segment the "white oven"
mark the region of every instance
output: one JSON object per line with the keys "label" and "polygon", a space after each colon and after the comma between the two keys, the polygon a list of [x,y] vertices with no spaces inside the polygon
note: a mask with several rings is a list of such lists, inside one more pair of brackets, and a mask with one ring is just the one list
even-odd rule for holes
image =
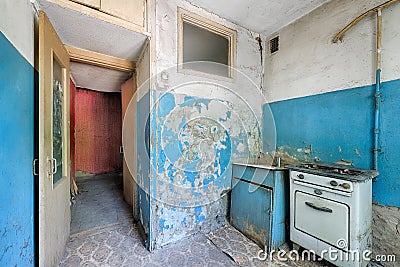
{"label": "white oven", "polygon": [[[303,168],[308,164],[289,166],[290,172],[290,238],[293,243],[312,251],[326,260],[338,266],[364,266],[368,264],[369,250],[371,246],[372,186],[372,178],[377,176],[377,172],[357,169],[349,169],[355,172],[342,173],[326,172],[329,165],[322,165],[324,168],[316,170],[320,165],[315,165],[311,171]],[[336,165],[334,170],[338,169]]]}

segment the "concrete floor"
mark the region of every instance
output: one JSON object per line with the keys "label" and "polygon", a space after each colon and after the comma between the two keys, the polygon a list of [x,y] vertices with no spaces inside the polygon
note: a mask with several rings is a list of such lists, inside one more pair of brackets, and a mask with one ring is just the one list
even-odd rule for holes
{"label": "concrete floor", "polygon": [[78,180],[78,185],[80,192],[75,203],[71,208],[72,215],[71,226],[71,237],[69,241],[63,258],[59,266],[155,266],[272,266],[324,266],[319,262],[283,262],[276,259],[259,260],[257,256],[260,248],[231,226],[226,226],[206,235],[199,233],[184,239],[177,243],[152,252],[147,251],[143,245],[139,232],[139,227],[133,223],[131,208],[122,200],[122,182],[119,174],[107,174]]}

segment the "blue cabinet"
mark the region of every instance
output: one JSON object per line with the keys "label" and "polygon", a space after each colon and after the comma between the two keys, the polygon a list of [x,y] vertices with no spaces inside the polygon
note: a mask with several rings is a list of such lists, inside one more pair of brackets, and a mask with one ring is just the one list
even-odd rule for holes
{"label": "blue cabinet", "polygon": [[289,216],[288,171],[282,168],[277,168],[258,165],[250,165],[234,163],[233,168],[230,216],[230,221],[232,225],[263,248],[265,248],[269,251],[276,249],[287,241],[288,234],[287,233]]}

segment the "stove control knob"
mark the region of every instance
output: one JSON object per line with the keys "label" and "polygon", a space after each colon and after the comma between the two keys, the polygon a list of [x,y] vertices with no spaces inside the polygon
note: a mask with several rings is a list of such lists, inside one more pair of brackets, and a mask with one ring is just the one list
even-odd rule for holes
{"label": "stove control knob", "polygon": [[303,174],[299,174],[297,175],[299,179],[304,179],[304,175]]}
{"label": "stove control knob", "polygon": [[331,182],[330,180],[330,185],[332,186],[336,186],[334,187],[338,186],[338,182],[334,180],[332,180]]}
{"label": "stove control knob", "polygon": [[342,187],[347,190],[350,189],[350,184],[346,183],[344,183],[340,185],[342,186]]}

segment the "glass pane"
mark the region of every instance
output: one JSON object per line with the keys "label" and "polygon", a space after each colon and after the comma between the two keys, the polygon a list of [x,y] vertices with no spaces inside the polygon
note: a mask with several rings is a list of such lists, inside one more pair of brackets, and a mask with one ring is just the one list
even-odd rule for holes
{"label": "glass pane", "polygon": [[56,59],[53,59],[53,115],[52,119],[53,123],[53,157],[56,161],[56,172],[53,176],[53,183],[55,183],[62,178],[63,156],[63,99],[62,72],[62,68]]}
{"label": "glass pane", "polygon": [[195,63],[184,65],[184,68],[188,68],[199,71],[224,76],[229,76],[229,70],[226,65],[229,65],[229,40],[225,37],[210,31],[186,22],[183,22],[183,63],[202,61],[220,63],[215,65]]}

